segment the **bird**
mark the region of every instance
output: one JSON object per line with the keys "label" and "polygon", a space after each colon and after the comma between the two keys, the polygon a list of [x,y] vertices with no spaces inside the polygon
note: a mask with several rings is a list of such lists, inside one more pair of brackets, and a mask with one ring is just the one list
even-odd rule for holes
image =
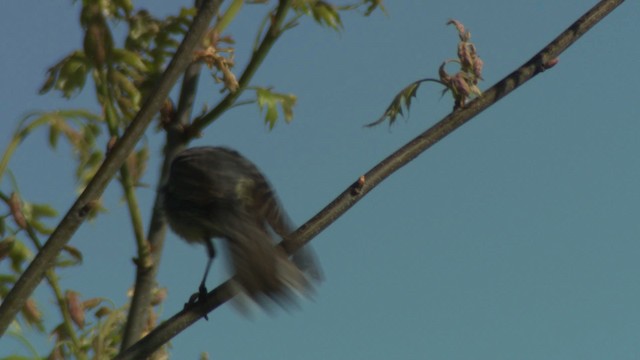
{"label": "bird", "polygon": [[217,254],[212,239],[217,238],[225,240],[235,275],[234,280],[242,292],[259,304],[271,300],[282,305],[287,300],[292,300],[293,294],[306,294],[312,291],[311,281],[321,281],[323,277],[321,268],[313,251],[307,246],[300,249],[291,257],[275,245],[276,235],[283,239],[293,233],[293,226],[270,183],[257,166],[236,151],[225,147],[204,146],[186,149],[176,155],[171,164],[168,179],[162,190],[164,214],[171,229],[188,243],[204,244],[208,256],[204,274],[197,293],[193,295],[187,304],[204,300],[207,294],[206,281],[212,263]]}

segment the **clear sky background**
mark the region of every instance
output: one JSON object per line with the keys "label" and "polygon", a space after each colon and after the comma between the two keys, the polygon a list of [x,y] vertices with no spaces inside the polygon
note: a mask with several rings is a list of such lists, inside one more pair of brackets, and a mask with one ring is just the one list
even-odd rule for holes
{"label": "clear sky background", "polygon": [[[301,301],[299,310],[258,313],[250,321],[225,305],[172,340],[172,359],[196,359],[204,351],[214,359],[635,359],[640,357],[640,119],[638,108],[639,3],[629,0],[563,54],[557,66],[538,76],[394,174],[313,241],[327,277],[313,301]],[[458,38],[454,27],[444,25],[452,17],[465,23],[485,63],[483,90],[517,68],[597,2],[578,0],[539,0],[444,1],[404,0],[386,2],[388,17],[376,12],[370,19],[354,14],[343,17],[345,30],[338,34],[307,19],[277,43],[253,82],[299,96],[292,124],[279,123],[271,133],[263,123],[263,115],[252,105],[234,109],[210,127],[194,145],[229,145],[255,162],[270,178],[287,210],[297,224],[305,222],[368,169],[451,111],[452,100],[430,85],[421,88],[407,121],[402,119],[393,127],[362,128],[381,114],[397,91],[416,78],[435,77],[441,61],[455,57]],[[82,44],[77,5],[67,1],[13,1],[4,3],[0,15],[0,109],[0,145],[4,148],[18,120],[31,111],[70,107],[98,109],[91,95],[80,94],[68,102],[56,94],[36,95],[47,68]],[[82,226],[70,243],[84,252],[84,266],[60,272],[63,286],[77,290],[86,298],[103,295],[122,305],[134,278],[134,243],[119,185],[112,183],[103,197],[110,212]],[[46,132],[37,132],[22,145],[10,165],[27,200],[53,203],[63,214],[76,197],[69,147],[63,146],[53,153],[46,145]],[[206,259],[204,247],[190,246],[169,233],[158,279],[169,291],[161,317],[165,319],[177,312],[199,283]],[[238,42],[238,64],[241,69],[265,8],[251,5],[228,30]],[[150,130],[147,136],[153,154],[145,181],[153,186],[139,193],[145,220],[150,216],[163,135]],[[170,14],[190,1],[138,1],[156,15]],[[58,320],[50,289],[43,283],[35,293],[46,317]],[[0,339],[0,355],[29,354],[14,338]],[[219,95],[209,80],[202,81],[197,101],[214,103]],[[217,261],[208,284],[211,288],[228,276],[222,261]],[[44,356],[51,345],[46,336],[29,337]]]}

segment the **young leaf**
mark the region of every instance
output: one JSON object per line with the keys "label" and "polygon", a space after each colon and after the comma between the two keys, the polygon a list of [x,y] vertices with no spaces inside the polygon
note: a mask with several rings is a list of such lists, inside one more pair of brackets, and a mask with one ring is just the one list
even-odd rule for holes
{"label": "young leaf", "polygon": [[60,129],[58,125],[54,123],[49,127],[49,136],[48,138],[51,148],[56,149],[57,147],[58,140],[60,136]]}
{"label": "young leaf", "polygon": [[43,234],[44,235],[49,235],[53,232],[53,228],[47,226],[43,223],[37,220],[33,220],[29,223],[33,228],[35,230],[39,233]]}
{"label": "young leaf", "polygon": [[426,79],[411,83],[399,92],[394,98],[381,117],[374,122],[364,125],[367,127],[372,127],[377,125],[388,119],[391,126],[394,123],[398,115],[404,115],[403,110],[404,107],[408,112],[413,97],[416,97],[416,93],[421,83],[428,80]]}
{"label": "young leaf", "polygon": [[333,5],[330,4],[323,1],[318,1],[312,8],[312,14],[314,18],[319,24],[327,26],[336,30],[341,30],[343,27],[340,16],[338,12]]}
{"label": "young leaf", "polygon": [[317,23],[321,25],[326,26],[338,31],[343,28],[342,22],[337,8],[332,4],[322,1],[297,1],[292,5],[296,12],[309,16],[312,16]]}
{"label": "young leaf", "polygon": [[[477,85],[478,81],[482,79],[482,74],[483,62],[477,54],[476,48],[474,44],[470,42],[471,35],[461,22],[454,20],[449,20],[446,24],[453,24],[457,29],[460,40],[457,53],[459,59],[450,59],[443,62],[438,71],[440,80],[432,79],[425,79],[419,80],[410,84],[397,94],[382,116],[377,120],[364,126],[369,127],[377,125],[388,119],[391,126],[394,123],[398,114],[403,116],[403,109],[409,110],[412,98],[416,96],[417,89],[421,83],[429,81],[439,83],[445,87],[442,92],[443,96],[447,91],[451,91],[454,98],[454,110],[465,106],[467,99],[472,97],[481,95],[481,91]],[[447,64],[452,62],[460,65],[460,70],[455,74],[451,75],[446,72],[445,67]]]}
{"label": "young leaf", "polygon": [[57,212],[54,208],[47,204],[32,204],[31,211],[32,211],[32,215],[34,218],[45,217],[53,217],[57,216]]}
{"label": "young leaf", "polygon": [[140,55],[128,50],[120,48],[114,48],[112,51],[113,62],[118,63],[122,63],[127,65],[141,72],[147,71],[147,67],[144,62]]}
{"label": "young leaf", "polygon": [[88,72],[90,67],[89,63],[83,53],[79,52],[75,52],[64,60],[63,64],[59,69],[55,86],[56,89],[60,90],[65,98],[69,98],[81,90],[84,86]]}
{"label": "young leaf", "polygon": [[11,267],[14,272],[18,273],[22,273],[23,269],[22,268],[23,264],[27,262],[31,258],[32,254],[30,250],[21,242],[15,241],[12,246],[9,253],[9,257],[11,261]]}
{"label": "young leaf", "polygon": [[278,105],[281,107],[285,121],[288,123],[293,119],[293,107],[295,104],[297,99],[295,95],[291,94],[276,93],[267,88],[255,88],[257,97],[257,103],[262,111],[266,107],[265,123],[269,125],[270,130],[273,129],[278,118],[278,113],[277,109]]}
{"label": "young leaf", "polygon": [[363,3],[368,5],[364,15],[369,16],[378,8],[387,16],[387,12],[385,8],[382,3],[384,1],[380,0],[364,0]]}
{"label": "young leaf", "polygon": [[63,251],[66,251],[72,258],[76,260],[78,264],[83,262],[83,257],[82,252],[78,249],[69,245],[65,245],[63,248]]}

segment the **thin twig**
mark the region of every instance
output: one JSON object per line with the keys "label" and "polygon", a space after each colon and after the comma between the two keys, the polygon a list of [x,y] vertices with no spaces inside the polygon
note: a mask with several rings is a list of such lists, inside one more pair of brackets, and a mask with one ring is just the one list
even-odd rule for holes
{"label": "thin twig", "polygon": [[204,0],[190,28],[172,60],[168,66],[154,91],[147,99],[131,124],[109,153],[95,175],[58,225],[42,249],[37,255],[0,305],[0,335],[4,334],[9,325],[41,280],[46,270],[54,264],[55,258],[85,219],[92,207],[93,202],[100,196],[115,173],[122,165],[146,130],[153,117],[158,111],[178,78],[192,60],[192,52],[206,31],[211,20],[221,4],[221,0]]}
{"label": "thin twig", "polygon": [[[522,66],[503,79],[466,106],[453,112],[382,161],[347,189],[309,221],[303,225],[280,245],[289,253],[293,253],[333,222],[382,181],[420,154],[527,81],[546,69],[565,50],[592,27],[625,0],[603,0],[574,23],[554,40]],[[123,360],[144,358],[199,319],[233,297],[232,287],[228,281],[219,286],[208,294],[205,302],[181,311],[163,323],[133,346],[114,359]]]}
{"label": "thin twig", "polygon": [[190,118],[197,88],[201,65],[196,63],[191,63],[184,74],[179,104],[175,116],[167,126],[166,131],[167,137],[164,152],[164,158],[160,173],[153,209],[148,231],[148,247],[150,251],[140,253],[138,259],[135,285],[121,347],[122,351],[139,339],[144,329],[149,314],[153,288],[155,285],[155,281],[161,258],[166,231],[166,223],[162,215],[161,202],[159,191],[167,180],[171,161],[176,154],[185,147],[184,128]]}
{"label": "thin twig", "polygon": [[[83,352],[79,351],[80,347],[80,343],[71,318],[63,292],[58,280],[57,274],[51,269],[45,272],[45,278],[52,290],[56,299],[57,304],[59,308],[63,319],[61,324],[66,332],[74,354],[80,359],[85,359]],[[42,246],[41,242],[35,230],[30,222],[26,222],[26,226],[24,230],[36,249],[40,250]],[[0,200],[6,203],[7,207],[10,207],[10,197],[0,191]]]}
{"label": "thin twig", "polygon": [[274,15],[271,19],[271,24],[265,33],[262,41],[258,47],[253,53],[249,62],[238,81],[239,86],[237,91],[231,92],[226,96],[210,111],[206,114],[195,119],[189,128],[188,134],[191,138],[198,136],[203,129],[218,118],[231,107],[246,88],[257,70],[260,66],[276,41],[283,32],[283,25],[292,2],[292,0],[280,0],[279,4]]}

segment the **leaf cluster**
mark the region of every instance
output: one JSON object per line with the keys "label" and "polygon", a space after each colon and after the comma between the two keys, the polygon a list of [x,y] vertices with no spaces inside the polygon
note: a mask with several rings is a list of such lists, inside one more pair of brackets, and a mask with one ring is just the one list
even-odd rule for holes
{"label": "leaf cluster", "polygon": [[[439,68],[439,79],[428,78],[415,81],[403,88],[394,98],[381,117],[375,121],[364,126],[369,127],[375,126],[388,119],[390,127],[395,122],[398,115],[404,116],[404,110],[408,111],[411,105],[412,98],[416,97],[417,91],[421,84],[427,82],[433,82],[444,86],[442,94],[451,91],[454,101],[454,110],[465,106],[467,100],[471,98],[482,94],[477,85],[482,78],[483,62],[478,55],[474,44],[470,41],[471,33],[467,31],[462,23],[456,20],[448,20],[447,25],[451,24],[456,27],[460,40],[458,44],[457,52],[458,58],[444,61]],[[452,75],[448,74],[445,70],[445,66],[450,62],[458,63],[460,67],[459,71]]]}
{"label": "leaf cluster", "polygon": [[277,93],[268,88],[256,87],[255,90],[257,98],[257,102],[261,110],[266,109],[265,118],[265,122],[271,130],[275,125],[278,118],[278,112],[277,107],[280,106],[285,120],[288,124],[293,118],[293,108],[295,105],[297,99],[295,95],[291,94],[287,94]]}

